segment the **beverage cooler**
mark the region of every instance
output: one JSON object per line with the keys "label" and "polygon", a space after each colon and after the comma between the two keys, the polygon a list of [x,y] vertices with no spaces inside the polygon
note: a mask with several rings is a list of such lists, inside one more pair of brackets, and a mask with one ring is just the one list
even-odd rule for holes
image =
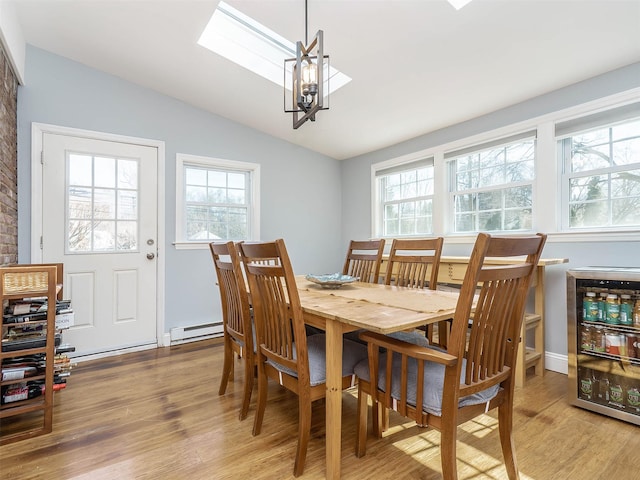
{"label": "beverage cooler", "polygon": [[573,405],[635,424],[640,426],[640,267],[625,268],[621,267],[584,267],[567,271],[568,354],[569,366],[569,401]]}

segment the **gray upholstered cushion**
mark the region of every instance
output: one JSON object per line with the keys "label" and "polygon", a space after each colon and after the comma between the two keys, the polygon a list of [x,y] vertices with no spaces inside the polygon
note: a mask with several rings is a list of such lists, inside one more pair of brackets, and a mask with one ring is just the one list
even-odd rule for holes
{"label": "gray upholstered cushion", "polygon": [[[400,332],[389,333],[388,336],[407,342],[422,346],[428,346],[429,342],[423,332],[414,331],[410,332],[404,331],[398,331]],[[350,340],[366,345],[366,342],[362,341],[359,336],[361,332],[365,332],[367,330],[361,329],[355,331],[344,334],[344,337]]]}
{"label": "gray upholstered cushion", "polygon": [[[432,362],[425,362],[423,397],[423,410],[438,417],[442,415],[442,402],[445,366]],[[498,392],[500,386],[496,385],[481,392],[460,398],[459,403],[460,407],[468,405],[482,404],[493,398]],[[407,400],[409,404],[416,406],[416,396],[417,362],[409,357],[408,364],[408,385]],[[401,362],[400,355],[394,355],[392,368],[394,372],[392,383],[392,398],[400,399],[400,374]],[[366,381],[370,381],[368,361],[365,359],[357,364],[355,368],[356,376]],[[386,379],[385,368],[379,370],[378,388],[384,390]],[[386,361],[386,352],[380,355],[379,365],[383,367]],[[464,371],[467,359],[463,359],[461,382],[464,378]]]}
{"label": "gray upholstered cushion", "polygon": [[[430,345],[428,340],[421,332],[415,331],[408,332],[406,331],[397,331],[399,332],[394,332],[387,335],[388,336],[401,341],[424,347],[429,347]],[[367,375],[366,379],[369,380],[368,373],[368,359],[366,356],[362,361],[358,363],[354,369],[367,369]],[[437,347],[431,346],[430,348],[437,349],[435,350],[446,351]],[[366,346],[366,342],[362,341],[365,344]],[[358,331],[364,331],[363,329]]]}
{"label": "gray upholstered cushion", "polygon": [[[317,334],[307,337],[307,346],[309,359],[310,381],[311,387],[326,382],[326,336],[323,334]],[[367,358],[367,349],[364,345],[345,339],[343,341],[343,349],[342,376],[353,375],[355,365]],[[296,372],[274,362],[269,361],[269,363],[279,370],[293,376],[297,376]],[[294,349],[294,359],[296,354]]]}
{"label": "gray upholstered cushion", "polygon": [[414,331],[410,332],[402,331],[389,333],[388,336],[405,342],[414,344],[420,346],[427,347],[429,346],[429,342],[423,332],[416,332]]}

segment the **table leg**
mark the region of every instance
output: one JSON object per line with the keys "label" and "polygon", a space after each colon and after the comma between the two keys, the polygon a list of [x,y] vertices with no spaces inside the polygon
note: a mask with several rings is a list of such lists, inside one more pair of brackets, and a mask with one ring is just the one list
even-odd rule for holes
{"label": "table leg", "polygon": [[535,333],[535,342],[536,347],[542,354],[534,369],[536,376],[543,376],[545,371],[545,356],[546,352],[545,343],[545,324],[546,320],[545,305],[545,267],[541,266],[538,266],[538,280],[535,289],[535,312],[540,315],[540,324]]}
{"label": "table leg", "polygon": [[342,372],[342,331],[338,322],[327,321],[326,328],[326,448],[326,479],[340,479],[341,447],[341,426],[342,392],[341,384]]}

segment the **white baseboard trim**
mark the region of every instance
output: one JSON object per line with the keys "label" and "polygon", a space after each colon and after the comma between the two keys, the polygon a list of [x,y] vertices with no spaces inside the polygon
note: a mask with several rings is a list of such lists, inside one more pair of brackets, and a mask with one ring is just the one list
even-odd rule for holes
{"label": "white baseboard trim", "polygon": [[545,369],[548,370],[564,374],[568,374],[568,356],[555,353],[551,352],[545,352]]}

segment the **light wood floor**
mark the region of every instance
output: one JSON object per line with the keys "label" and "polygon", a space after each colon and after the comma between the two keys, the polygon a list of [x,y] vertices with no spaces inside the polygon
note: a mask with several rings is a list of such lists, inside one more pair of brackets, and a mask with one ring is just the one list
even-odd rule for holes
{"label": "light wood floor", "polygon": [[[292,478],[297,426],[297,398],[272,384],[261,436],[251,436],[254,407],[244,422],[237,420],[241,397],[242,368],[237,364],[235,380],[223,398],[217,395],[223,348],[214,341],[203,341],[174,347],[141,352],[82,363],[74,370],[66,389],[55,394],[54,433],[0,447],[0,478],[4,480],[43,479],[61,480],[70,479],[283,479]],[[515,440],[522,480],[589,479],[633,480],[640,478],[640,430],[635,426],[569,406],[566,400],[566,376],[548,371],[544,378],[530,377],[525,387],[516,393]],[[354,456],[356,398],[353,391],[343,394],[343,428],[342,475],[344,479],[440,479],[439,432],[419,429],[392,413],[390,431],[382,440],[369,439],[367,455],[359,459]],[[495,416],[487,415],[460,427],[458,439],[458,470],[461,479],[505,479]],[[324,404],[314,405],[312,434],[303,479],[324,479]],[[2,431],[15,427],[10,420],[3,420]]]}

